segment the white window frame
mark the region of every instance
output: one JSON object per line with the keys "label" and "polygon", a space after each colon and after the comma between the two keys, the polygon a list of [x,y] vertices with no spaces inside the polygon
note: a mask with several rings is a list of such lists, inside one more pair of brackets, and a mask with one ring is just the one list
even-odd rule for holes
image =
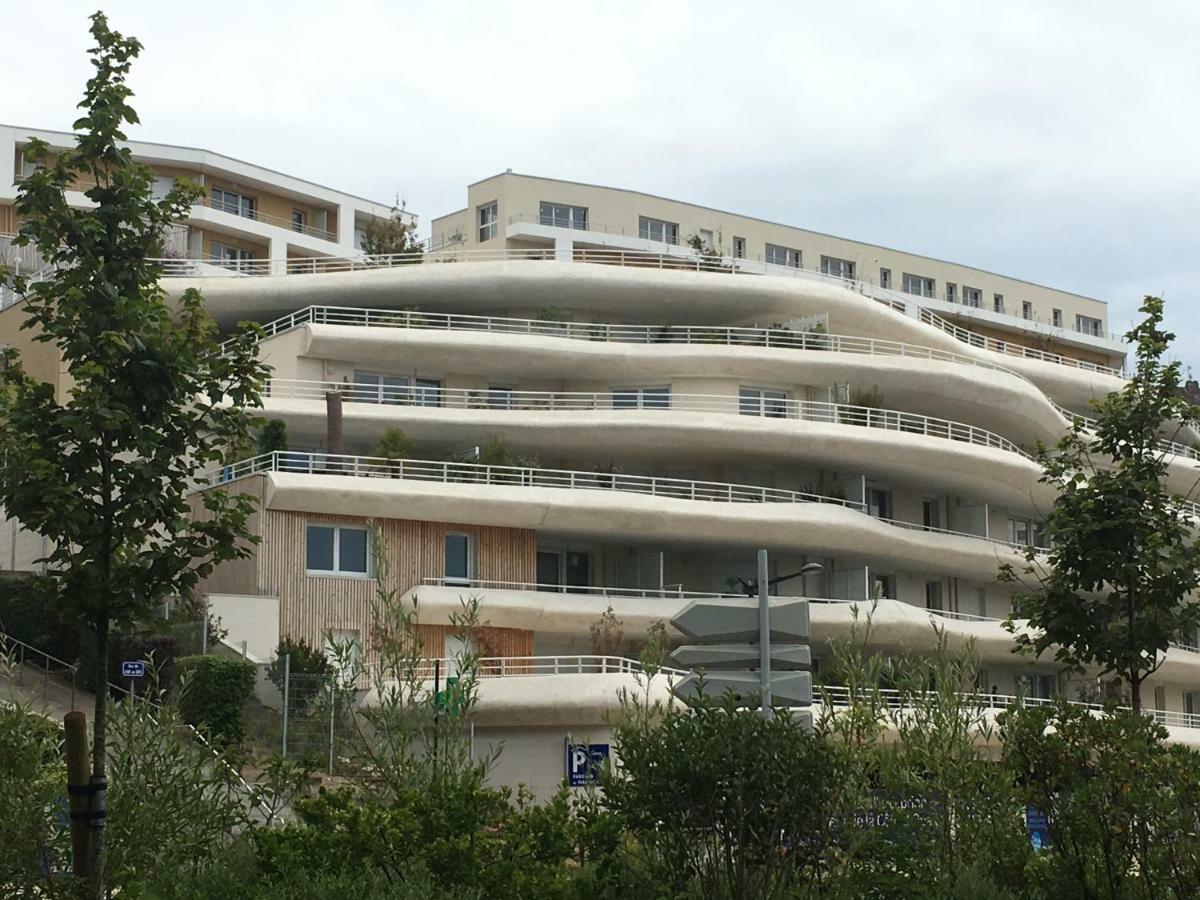
{"label": "white window frame", "polygon": [[586,207],[548,201],[540,201],[538,221],[540,225],[579,230],[588,230],[588,208]]}
{"label": "white window frame", "polygon": [[1063,310],[1055,307],[1052,311],[1052,318],[1051,323],[1053,327],[1063,327]]}
{"label": "white window frame", "polygon": [[1033,320],[1033,304],[1029,301],[1022,301],[1022,317],[1026,320]]}
{"label": "white window frame", "polygon": [[957,288],[957,284],[955,283],[947,282],[945,286],[945,298],[947,302],[954,303],[958,303]]}
{"label": "white window frame", "polygon": [[214,209],[251,219],[257,219],[257,198],[234,191],[213,186],[211,190],[211,203]]}
{"label": "white window frame", "polygon": [[770,243],[765,244],[764,258],[766,263],[793,268],[802,268],[802,251],[798,249]]}
{"label": "white window frame", "polygon": [[1004,299],[1004,295],[999,293],[993,293],[993,311],[1001,314],[1005,314],[1006,310]]}
{"label": "white window frame", "polygon": [[962,305],[975,308],[982,308],[982,290],[977,288],[964,285],[962,288]]}
{"label": "white window frame", "polygon": [[769,418],[787,418],[789,413],[791,394],[785,389],[765,387],[754,385],[740,385],[738,395],[738,411],[740,415],[755,416]]}
{"label": "white window frame", "polygon": [[825,255],[821,255],[820,260],[821,273],[849,280],[854,280],[856,276],[856,265],[854,261]]}
{"label": "white window frame", "polygon": [[678,245],[679,224],[673,222],[645,216],[639,216],[639,236],[643,239],[674,245]]}
{"label": "white window frame", "polygon": [[745,258],[746,250],[746,240],[744,237],[734,236],[732,239],[732,254],[734,259],[740,259]]}
{"label": "white window frame", "polygon": [[1076,314],[1076,321],[1075,328],[1076,332],[1093,336],[1102,336],[1103,332],[1103,323],[1101,319],[1080,314]]}
{"label": "white window frame", "polygon": [[491,202],[479,205],[477,211],[478,241],[482,243],[497,237],[499,233],[498,228],[499,224],[498,215],[498,201]]}
{"label": "white window frame", "polygon": [[671,390],[669,385],[639,385],[615,387],[610,391],[610,403],[613,409],[668,409],[671,405]]}
{"label": "white window frame", "polygon": [[245,268],[247,263],[252,263],[256,258],[255,252],[214,241],[210,245],[209,257],[211,261],[222,263],[232,263],[235,270],[241,270]]}
{"label": "white window frame", "polygon": [[[305,572],[307,576],[368,579],[372,578],[374,569],[372,544],[368,530],[361,526],[340,525],[326,522],[307,522],[305,530]],[[309,569],[307,563],[308,543],[308,532],[310,528],[327,528],[333,530],[332,569]],[[341,532],[350,530],[363,532],[366,549],[365,571],[345,570],[340,569],[340,554]]]}
{"label": "white window frame", "polygon": [[291,227],[293,231],[303,233],[308,225],[308,218],[307,214],[304,210],[293,208],[291,214]]}
{"label": "white window frame", "polygon": [[902,291],[909,294],[931,298],[935,297],[936,279],[917,274],[904,272],[902,276]]}
{"label": "white window frame", "polygon": [[[865,503],[868,515],[878,518],[889,520],[893,518],[894,508],[894,496],[891,489],[881,486],[867,484],[866,489]],[[873,502],[873,495],[877,495],[881,500]]]}
{"label": "white window frame", "polygon": [[885,289],[890,289],[892,284],[891,275],[891,269],[882,267],[880,269],[880,286]]}

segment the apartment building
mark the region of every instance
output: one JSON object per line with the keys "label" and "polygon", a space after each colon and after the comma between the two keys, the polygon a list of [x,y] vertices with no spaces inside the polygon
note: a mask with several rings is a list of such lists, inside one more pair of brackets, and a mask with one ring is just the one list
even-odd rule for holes
{"label": "apartment building", "polygon": [[[356,642],[371,657],[371,602],[381,588],[419,602],[428,652],[450,666],[463,645],[448,623],[464,598],[478,597],[487,626],[471,639],[486,658],[476,740],[507,742],[496,777],[550,792],[562,781],[565,738],[605,743],[619,690],[635,685],[637,649],[655,622],[669,620],[694,598],[736,595],[755,574],[756,549],[767,547],[779,595],[810,598],[817,677],[836,639],[875,601],[872,649],[885,654],[932,648],[940,631],[954,647],[973,640],[985,667],[979,687],[1001,695],[1083,697],[1100,691],[1095,674],[1068,677],[1049,659],[1016,658],[1002,621],[1011,610],[1011,592],[995,578],[999,566],[1044,543],[1041,517],[1053,498],[1028,450],[1057,438],[1091,401],[1123,385],[1124,347],[1108,338],[1106,304],[1014,279],[761,222],[651,198],[642,212],[623,204],[644,196],[507,174],[470,186],[468,209],[435,220],[430,250],[415,258],[332,257],[302,270],[251,269],[223,278],[237,266],[197,256],[166,268],[164,284],[172,296],[198,286],[222,329],[250,317],[265,324],[261,355],[273,372],[261,415],[287,423],[289,448],[200,474],[197,490],[249,491],[260,500],[252,525],[261,540],[248,558],[218,568],[202,588],[231,645],[267,661],[281,637]],[[1200,745],[1200,639],[1182,635],[1151,681],[1152,704],[1177,740]],[[1185,491],[1194,476],[1195,450],[1171,443],[1171,485]],[[610,608],[622,625],[618,647],[596,647],[590,628]],[[1039,321],[1057,309],[1098,321],[1094,335]],[[1006,296],[1004,312],[961,303],[962,286]],[[904,290],[904,274],[922,274],[936,294],[955,284],[955,302]],[[414,449],[390,456],[378,447],[386,429],[401,429]],[[1035,304],[1030,317],[1008,315],[1008,301]],[[0,336],[13,330],[15,309],[0,312]],[[820,571],[790,578],[811,562]]]}
{"label": "apartment building", "polygon": [[[132,140],[126,143],[135,159],[154,169],[156,195],[165,195],[177,178],[187,178],[204,189],[205,195],[168,239],[165,253],[173,259],[192,259],[206,267],[206,274],[236,273],[254,268],[283,273],[323,258],[352,256],[359,250],[364,229],[372,220],[390,216],[389,205],[360,198],[266,168],[206,150]],[[42,139],[54,152],[74,146],[74,134],[0,124],[0,263],[17,268],[23,274],[35,274],[43,265],[35,249],[10,246],[21,222],[14,207],[19,181],[33,170],[35,164],[24,157],[30,138]],[[68,199],[84,208],[90,203],[83,193],[89,186],[81,182]]]}
{"label": "apartment building", "polygon": [[432,247],[486,249],[534,249],[552,246],[564,254],[598,249],[650,252],[686,258],[698,247],[731,260],[738,271],[807,269],[833,277],[893,290],[918,299],[921,306],[981,335],[1110,367],[1124,356],[1120,338],[1109,333],[1105,303],[1095,299],[960,264],[639,192],[507,172],[468,185],[468,206],[432,221]]}

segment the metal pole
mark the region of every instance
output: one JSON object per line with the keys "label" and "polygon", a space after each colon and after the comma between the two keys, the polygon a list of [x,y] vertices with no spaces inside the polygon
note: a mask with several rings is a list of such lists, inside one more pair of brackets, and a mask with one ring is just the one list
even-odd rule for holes
{"label": "metal pole", "polygon": [[763,717],[772,718],[770,674],[769,578],[767,550],[761,548],[758,552],[759,621],[760,677],[761,708]]}
{"label": "metal pole", "polygon": [[290,654],[284,654],[283,661],[283,711],[282,734],[282,756],[286,759],[288,742],[290,669]]}
{"label": "metal pole", "polygon": [[329,774],[334,775],[334,762],[335,758],[334,747],[334,741],[336,702],[336,694],[334,676],[331,676],[329,684],[330,690],[330,708],[329,741]]}
{"label": "metal pole", "polygon": [[206,655],[207,651],[208,637],[209,611],[208,603],[206,597],[202,624],[201,647],[201,655]]}

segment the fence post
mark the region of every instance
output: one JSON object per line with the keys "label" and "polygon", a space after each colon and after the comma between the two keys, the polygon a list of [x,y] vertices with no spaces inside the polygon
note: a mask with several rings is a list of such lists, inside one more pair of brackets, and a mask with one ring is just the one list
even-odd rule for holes
{"label": "fence post", "polygon": [[290,676],[290,653],[286,653],[283,658],[283,711],[282,734],[282,757],[287,758],[289,714]]}
{"label": "fence post", "polygon": [[335,751],[334,748],[335,736],[336,690],[335,679],[336,675],[330,675],[330,711],[329,734],[329,774],[333,776],[334,772]]}

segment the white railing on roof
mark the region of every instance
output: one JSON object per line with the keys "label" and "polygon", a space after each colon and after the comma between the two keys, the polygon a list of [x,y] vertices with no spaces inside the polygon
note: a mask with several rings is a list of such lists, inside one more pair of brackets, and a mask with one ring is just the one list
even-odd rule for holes
{"label": "white railing on roof", "polygon": [[[666,499],[730,503],[815,503],[835,505],[868,515],[866,503],[817,494],[761,486],[612,473],[491,465],[445,461],[397,459],[291,451],[276,451],[204,472],[197,477],[197,489],[216,486],[247,476],[269,472],[296,473],[314,475],[362,477],[544,489],[599,490],[652,495]],[[961,532],[881,517],[870,516],[874,520],[900,528],[978,540],[1022,551],[1025,546],[973,533]]]}
{"label": "white railing on roof", "polygon": [[848,404],[783,399],[676,393],[641,397],[635,392],[554,392],[454,389],[426,387],[369,385],[273,378],[268,385],[267,396],[288,399],[323,400],[328,393],[339,393],[346,401],[371,404],[497,411],[608,411],[624,413],[656,412],[694,412],[788,420],[800,420],[887,430],[948,440],[1015,453],[1027,459],[1031,457],[1009,439],[972,425],[900,411]]}
{"label": "white railing on roof", "polygon": [[567,261],[655,269],[737,275],[763,275],[793,277],[829,284],[858,292],[895,310],[939,329],[964,343],[1002,354],[1038,360],[1123,377],[1119,370],[985,336],[954,325],[916,302],[916,297],[861,281],[799,267],[749,261],[737,258],[607,249],[575,249],[572,254],[560,256],[554,248],[543,249],[445,250],[396,254],[383,256],[321,257],[282,260],[161,260],[164,277],[191,277],[224,269],[232,276],[257,276],[364,271],[424,263],[486,262],[503,261]]}

